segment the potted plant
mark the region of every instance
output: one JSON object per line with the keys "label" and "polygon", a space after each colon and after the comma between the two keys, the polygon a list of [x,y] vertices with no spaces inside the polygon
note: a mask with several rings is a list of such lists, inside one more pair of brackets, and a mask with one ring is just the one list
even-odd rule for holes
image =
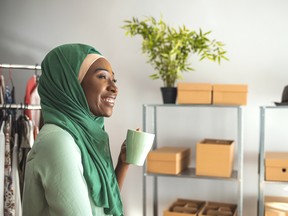
{"label": "potted plant", "polygon": [[130,20],[125,20],[125,25],[121,27],[126,31],[126,35],[133,36],[139,35],[142,36],[142,51],[148,58],[148,62],[155,68],[155,73],[148,76],[154,80],[158,79],[162,79],[163,83],[163,87],[161,89],[163,94],[164,89],[172,89],[175,98],[167,101],[163,95],[164,103],[175,103],[177,94],[176,81],[183,78],[182,76],[182,72],[187,72],[193,70],[188,61],[189,58],[192,53],[199,55],[200,60],[206,59],[220,63],[222,59],[227,59],[225,56],[226,52],[223,48],[224,44],[219,41],[209,39],[208,36],[212,31],[204,32],[201,29],[197,32],[193,30],[189,30],[185,25],[174,28],[167,25],[161,17],[158,22],[154,17],[150,16],[143,20],[134,17]]}

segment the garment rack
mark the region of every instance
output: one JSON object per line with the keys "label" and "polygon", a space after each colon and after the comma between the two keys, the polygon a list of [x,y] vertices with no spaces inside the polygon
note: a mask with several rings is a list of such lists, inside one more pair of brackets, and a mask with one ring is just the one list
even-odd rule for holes
{"label": "garment rack", "polygon": [[10,64],[0,64],[0,68],[15,69],[20,69],[35,70],[41,70],[41,66],[37,64],[35,65],[26,65]]}
{"label": "garment rack", "polygon": [[[41,106],[40,105],[22,104],[0,104],[0,109],[16,109],[24,110],[22,109],[31,110],[41,110]],[[41,66],[37,65],[39,64],[33,65],[29,65],[11,64],[0,64],[0,68],[15,69],[37,70],[41,70]]]}
{"label": "garment rack", "polygon": [[9,109],[24,110],[41,110],[41,106],[40,105],[24,104],[0,104],[0,109]]}

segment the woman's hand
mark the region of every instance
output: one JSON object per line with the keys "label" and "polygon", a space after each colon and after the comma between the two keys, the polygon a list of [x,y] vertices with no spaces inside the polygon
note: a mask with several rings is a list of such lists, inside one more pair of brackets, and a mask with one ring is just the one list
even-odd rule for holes
{"label": "woman's hand", "polygon": [[122,163],[127,164],[126,161],[126,140],[122,143],[121,147],[120,152],[118,159],[118,164],[119,162]]}
{"label": "woman's hand", "polygon": [[126,139],[121,146],[120,155],[119,153],[118,161],[116,166],[115,171],[116,176],[119,188],[121,190],[124,183],[124,180],[126,176],[126,174],[128,170],[129,165],[130,164],[126,163]]}

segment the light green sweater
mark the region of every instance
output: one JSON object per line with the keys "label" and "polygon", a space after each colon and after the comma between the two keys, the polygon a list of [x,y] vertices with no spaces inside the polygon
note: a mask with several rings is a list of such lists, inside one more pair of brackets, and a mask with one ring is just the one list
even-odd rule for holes
{"label": "light green sweater", "polygon": [[96,207],[90,198],[86,182],[83,175],[83,167],[81,161],[81,153],[77,145],[72,137],[69,133],[57,126],[52,124],[45,124],[41,130],[33,147],[28,156],[25,174],[25,181],[23,197],[23,216],[104,216],[103,208]]}

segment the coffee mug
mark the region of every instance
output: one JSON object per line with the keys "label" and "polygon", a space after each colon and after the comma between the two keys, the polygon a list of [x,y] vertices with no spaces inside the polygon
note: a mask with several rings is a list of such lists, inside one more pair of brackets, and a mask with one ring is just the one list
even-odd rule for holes
{"label": "coffee mug", "polygon": [[130,164],[138,165],[139,166],[143,166],[145,160],[149,152],[153,145],[155,134],[153,134],[145,132],[129,129],[127,130],[126,143],[126,162]]}

